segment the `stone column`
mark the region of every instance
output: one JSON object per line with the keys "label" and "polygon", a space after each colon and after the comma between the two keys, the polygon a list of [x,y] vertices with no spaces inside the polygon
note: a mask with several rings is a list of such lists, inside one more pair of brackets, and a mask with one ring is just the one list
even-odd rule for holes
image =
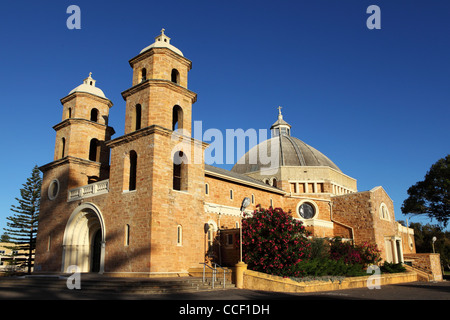
{"label": "stone column", "polygon": [[239,261],[235,266],[236,270],[236,287],[240,289],[242,289],[244,286],[244,274],[247,269],[247,263],[246,265],[243,261]]}

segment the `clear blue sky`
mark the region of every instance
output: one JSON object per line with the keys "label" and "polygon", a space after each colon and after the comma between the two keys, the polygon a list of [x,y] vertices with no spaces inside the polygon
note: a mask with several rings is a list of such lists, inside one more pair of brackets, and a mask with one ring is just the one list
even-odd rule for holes
{"label": "clear blue sky", "polygon": [[[125,104],[120,93],[131,86],[132,73],[128,61],[153,42],[163,26],[171,40],[193,64],[188,87],[199,95],[193,110],[193,120],[203,120],[203,129],[268,129],[276,119],[278,105],[283,106],[284,119],[292,125],[292,135],[320,150],[336,163],[344,173],[358,180],[358,189],[363,192],[381,184],[393,200],[397,220],[404,220],[400,208],[410,186],[423,178],[432,164],[449,153],[450,85],[450,2],[439,0],[404,1],[359,0],[259,1],[107,1],[61,0],[57,1],[8,1],[2,4],[0,11],[0,86],[1,90],[0,127],[2,138],[0,201],[0,234],[6,225],[5,217],[12,214],[10,208],[35,164],[40,166],[53,161],[55,133],[52,127],[61,121],[62,107],[59,100],[81,83],[91,71],[98,85],[114,103],[110,116],[110,125],[115,128],[117,137],[123,134]],[[67,30],[67,7],[73,3],[81,8],[81,30]],[[381,8],[381,30],[368,30],[366,8],[373,3]],[[430,222],[416,217],[410,221]]]}

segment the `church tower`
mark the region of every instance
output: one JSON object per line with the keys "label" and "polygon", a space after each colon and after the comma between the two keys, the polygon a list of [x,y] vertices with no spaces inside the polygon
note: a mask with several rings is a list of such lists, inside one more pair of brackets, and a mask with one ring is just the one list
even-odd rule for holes
{"label": "church tower", "polygon": [[171,44],[163,28],[161,34],[155,38],[155,42],[141,51],[139,55],[129,61],[133,71],[132,87],[121,94],[126,101],[126,111],[125,134],[153,125],[157,125],[172,130],[182,129],[184,134],[189,134],[191,130],[191,117],[192,105],[196,100],[196,94],[187,89],[188,73],[191,69],[193,63],[184,57],[182,52]]}
{"label": "church tower", "polygon": [[61,101],[63,108],[63,114],[62,121],[53,127],[56,132],[56,137],[54,161],[65,159],[77,162],[83,169],[76,173],[71,172],[71,176],[69,188],[73,188],[108,178],[109,174],[109,150],[105,145],[105,141],[109,141],[114,133],[114,129],[108,126],[109,109],[113,106],[111,101],[107,99],[102,90],[96,87],[96,81],[92,77],[92,72],[83,82],[83,83],[74,89],[65,97]]}
{"label": "church tower", "polygon": [[132,250],[142,252],[141,261],[137,267],[139,272],[178,272],[181,266],[193,266],[204,260],[203,229],[198,227],[198,221],[204,221],[204,167],[203,154],[207,145],[191,137],[191,114],[197,95],[188,89],[188,74],[192,66],[191,61],[185,58],[182,52],[170,43],[171,39],[166,35],[164,28],[153,44],[145,48],[128,62],[133,70],[132,86],[121,94],[126,102],[124,135],[107,143],[111,150],[111,173],[109,181],[110,198],[119,199],[128,206],[111,208],[111,214],[116,217],[115,222],[119,227],[110,231],[124,236],[108,241],[110,248],[123,247],[121,240],[127,234],[131,235],[130,242],[120,255]]}

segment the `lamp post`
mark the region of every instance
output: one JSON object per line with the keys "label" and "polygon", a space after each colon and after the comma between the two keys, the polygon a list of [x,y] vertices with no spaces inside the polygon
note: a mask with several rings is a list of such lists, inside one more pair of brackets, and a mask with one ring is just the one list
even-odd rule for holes
{"label": "lamp post", "polygon": [[246,207],[250,204],[251,200],[247,197],[243,199],[242,204],[240,210],[240,259],[238,263],[237,263],[235,267],[236,277],[236,287],[239,288],[243,288],[244,286],[244,273],[247,268],[247,266],[242,260],[242,221],[243,213]]}
{"label": "lamp post", "polygon": [[435,235],[432,239],[432,243],[433,253],[435,253],[435,248],[434,244],[437,240],[436,236]]}
{"label": "lamp post", "polygon": [[242,202],[242,204],[240,210],[240,262],[242,262],[242,220],[244,211],[246,207],[250,204],[251,200],[247,197],[245,197]]}

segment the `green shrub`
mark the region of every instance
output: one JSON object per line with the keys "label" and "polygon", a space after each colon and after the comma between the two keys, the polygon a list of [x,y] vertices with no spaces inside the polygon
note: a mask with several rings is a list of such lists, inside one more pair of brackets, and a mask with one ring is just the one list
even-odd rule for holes
{"label": "green shrub", "polygon": [[382,273],[397,273],[406,272],[406,268],[400,263],[395,264],[395,263],[384,262],[384,263],[380,268]]}
{"label": "green shrub", "polygon": [[339,276],[346,276],[350,277],[366,275],[366,272],[361,264],[348,264],[343,260],[321,259],[312,259],[310,260],[305,260],[298,263],[290,270],[290,276],[297,275],[295,276],[308,277]]}

